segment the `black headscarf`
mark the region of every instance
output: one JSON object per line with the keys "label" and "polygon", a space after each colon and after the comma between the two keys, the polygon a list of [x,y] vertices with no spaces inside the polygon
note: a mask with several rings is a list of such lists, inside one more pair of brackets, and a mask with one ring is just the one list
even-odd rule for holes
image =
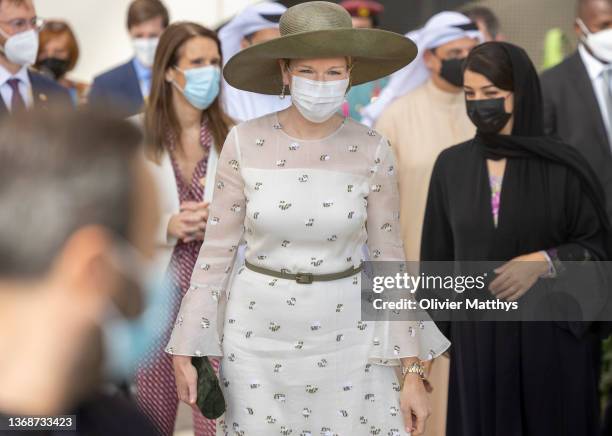
{"label": "black headscarf", "polygon": [[[522,48],[506,42],[492,42],[488,44],[498,44],[503,48],[511,62],[513,74],[514,88],[514,121],[511,135],[491,134],[478,131],[476,135],[476,142],[482,149],[484,156],[488,159],[517,158],[533,158],[544,159],[565,166],[575,173],[579,179],[584,193],[590,200],[595,207],[603,228],[609,240],[612,233],[610,223],[606,210],[606,199],[603,187],[592,168],[578,150],[553,138],[544,136],[543,119],[543,102],[539,78],[533,64],[527,54]],[[608,244],[608,251],[612,251],[611,244]]]}

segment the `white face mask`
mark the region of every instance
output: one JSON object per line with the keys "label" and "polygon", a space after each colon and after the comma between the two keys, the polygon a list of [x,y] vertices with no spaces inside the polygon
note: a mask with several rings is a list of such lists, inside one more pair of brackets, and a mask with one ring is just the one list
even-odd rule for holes
{"label": "white face mask", "polygon": [[612,29],[607,29],[594,33],[590,32],[582,20],[578,17],[577,22],[584,35],[581,39],[584,44],[588,46],[592,53],[600,60],[608,63],[612,61]]}
{"label": "white face mask", "polygon": [[153,66],[156,51],[159,40],[159,38],[132,38],[132,43],[135,55],[139,62],[144,66],[149,68]]}
{"label": "white face mask", "polygon": [[25,66],[34,64],[36,61],[39,45],[39,39],[38,32],[32,29],[11,36],[7,35],[3,32],[0,33],[7,38],[3,48],[3,51],[8,61],[14,64]]}
{"label": "white face mask", "polygon": [[292,76],[291,93],[292,102],[304,118],[314,123],[321,123],[326,121],[332,117],[342,106],[349,83],[349,79],[336,80],[332,81],[318,81],[306,79],[298,76]]}

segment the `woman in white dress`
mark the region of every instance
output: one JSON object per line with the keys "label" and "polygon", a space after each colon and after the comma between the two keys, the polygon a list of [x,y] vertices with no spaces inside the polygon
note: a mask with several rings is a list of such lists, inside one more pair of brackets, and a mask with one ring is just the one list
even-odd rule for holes
{"label": "woman in white dress", "polygon": [[[222,356],[220,378],[227,405],[226,414],[217,421],[217,435],[265,436],[269,435],[338,436],[421,434],[429,412],[420,361],[432,359],[448,349],[449,343],[432,322],[361,321],[361,278],[359,272],[365,243],[373,260],[404,261],[399,225],[399,197],[392,150],[384,138],[361,124],[337,115],[349,85],[381,78],[406,65],[417,53],[414,44],[403,36],[379,30],[353,29],[349,14],[341,7],[329,2],[307,2],[290,8],[280,20],[281,38],[248,48],[230,60],[224,71],[226,80],[236,88],[268,94],[292,94],[292,104],[289,108],[236,126],[229,134],[218,163],[215,187],[204,243],[166,351],[173,355],[179,398],[193,406],[196,396],[196,373],[189,356]],[[235,251],[242,240],[246,243],[246,263],[232,276]],[[401,366],[403,375],[398,378],[395,368]]]}

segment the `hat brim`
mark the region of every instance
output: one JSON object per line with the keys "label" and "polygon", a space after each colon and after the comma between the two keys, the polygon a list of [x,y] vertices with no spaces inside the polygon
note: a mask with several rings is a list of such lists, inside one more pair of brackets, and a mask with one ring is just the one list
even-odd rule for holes
{"label": "hat brim", "polygon": [[282,76],[278,62],[279,59],[309,59],[351,56],[354,65],[351,74],[351,85],[361,84],[387,76],[409,64],[417,56],[417,47],[411,40],[397,33],[376,29],[334,29],[299,33],[285,36],[252,46],[241,51],[228,61],[223,72],[225,80],[233,87],[247,91],[271,95],[280,94],[283,86]]}

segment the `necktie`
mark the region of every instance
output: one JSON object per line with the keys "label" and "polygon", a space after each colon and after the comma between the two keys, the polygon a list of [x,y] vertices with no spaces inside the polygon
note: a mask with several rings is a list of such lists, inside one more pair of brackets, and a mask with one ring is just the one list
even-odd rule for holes
{"label": "necktie", "polygon": [[19,90],[19,86],[20,80],[16,78],[12,78],[7,81],[12,90],[11,105],[11,112],[22,111],[26,109],[26,106],[22,96]]}
{"label": "necktie", "polygon": [[610,145],[612,148],[612,67],[608,66],[602,73],[603,79],[603,89],[604,99],[607,110],[608,122],[605,124],[608,129],[608,136]]}

